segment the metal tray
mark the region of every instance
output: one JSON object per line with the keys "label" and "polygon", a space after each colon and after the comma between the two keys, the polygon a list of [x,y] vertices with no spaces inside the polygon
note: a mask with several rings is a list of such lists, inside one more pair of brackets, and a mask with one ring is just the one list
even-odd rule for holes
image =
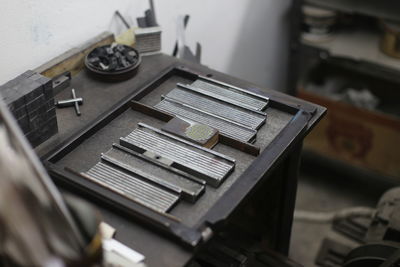
{"label": "metal tray", "polygon": [[[128,117],[140,122],[152,115],[159,115],[157,124],[161,125],[172,117],[151,108],[161,100],[161,95],[165,94],[165,90],[172,90],[178,82],[190,83],[207,74],[191,70],[186,66],[179,64],[168,69],[153,79],[140,90],[133,93],[100,116],[83,130],[77,133],[42,157],[46,167],[52,177],[62,183],[69,185],[102,203],[106,204],[143,223],[147,226],[169,236],[187,246],[192,248],[196,247],[212,236],[213,229],[226,220],[239,205],[244,201],[251,191],[259,185],[261,181],[268,177],[272,168],[277,161],[285,156],[286,151],[303,138],[306,132],[308,123],[316,107],[294,105],[277,99],[273,96],[268,96],[260,90],[252,89],[252,93],[260,94],[269,98],[268,106],[266,113],[270,112],[266,124],[260,128],[257,139],[254,145],[240,142],[234,139],[222,136],[221,140],[222,144],[213,148],[218,152],[233,156],[237,161],[237,166],[233,172],[219,188],[208,187],[203,197],[196,203],[187,203],[175,206],[169,214],[157,212],[107,189],[68,170],[75,161],[83,166],[79,171],[86,171],[97,162],[90,158],[83,159],[72,155],[84,155],[78,150],[86,150],[90,152],[87,146],[95,147],[91,153],[99,156],[110,148],[115,140],[109,140],[108,146],[96,143],[99,138],[106,140],[109,128],[118,131],[118,123]],[[278,129],[269,126],[268,119],[274,120],[274,114],[282,114],[288,121]],[[129,131],[125,129],[118,133],[118,138],[135,129],[137,125],[131,124]],[[269,131],[274,132],[273,138],[268,140],[261,135]],[[256,147],[260,147],[260,155]]]}

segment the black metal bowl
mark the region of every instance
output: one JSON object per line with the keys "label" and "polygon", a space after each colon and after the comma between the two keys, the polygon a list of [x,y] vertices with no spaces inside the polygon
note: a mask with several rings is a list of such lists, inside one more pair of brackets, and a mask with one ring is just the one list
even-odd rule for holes
{"label": "black metal bowl", "polygon": [[[114,44],[97,47],[85,56],[85,64],[86,68],[92,76],[105,81],[109,81],[113,82],[126,80],[132,78],[136,74],[141,62],[141,57],[139,52],[135,49],[129,46],[124,45],[120,44],[116,45]],[[135,60],[127,60],[127,57],[133,57]],[[111,61],[117,61],[116,66]],[[102,63],[103,67],[99,65],[98,61]],[[121,61],[125,61],[125,64],[121,64]],[[118,56],[120,54],[123,56]]]}

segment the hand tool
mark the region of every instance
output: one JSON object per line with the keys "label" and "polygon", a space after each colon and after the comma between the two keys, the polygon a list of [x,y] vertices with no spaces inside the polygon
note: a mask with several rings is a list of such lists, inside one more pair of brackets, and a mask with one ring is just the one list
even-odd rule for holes
{"label": "hand tool", "polygon": [[[75,111],[78,116],[82,115],[81,114],[79,107],[79,104],[77,100],[74,104],[75,106]],[[71,88],[71,91],[73,99],[76,99],[77,98],[76,95],[74,87],[72,90]]]}
{"label": "hand tool", "polygon": [[59,108],[75,106],[76,101],[79,105],[81,105],[83,104],[83,99],[81,98],[71,98],[73,99],[69,99],[56,101],[55,105]]}
{"label": "hand tool", "polygon": [[70,99],[60,100],[55,102],[55,106],[59,108],[71,107],[74,106],[77,116],[80,116],[81,114],[79,107],[79,105],[82,105],[83,103],[83,98],[77,97],[76,98],[76,93],[74,87],[71,91],[72,98]]}

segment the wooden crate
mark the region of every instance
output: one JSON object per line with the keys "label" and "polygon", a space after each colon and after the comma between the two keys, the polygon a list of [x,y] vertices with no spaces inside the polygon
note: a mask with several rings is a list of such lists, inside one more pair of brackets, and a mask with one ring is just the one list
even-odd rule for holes
{"label": "wooden crate", "polygon": [[298,93],[299,97],[323,106],[328,108],[328,114],[315,129],[306,139],[304,144],[305,148],[324,156],[358,167],[375,171],[384,175],[400,178],[400,119],[383,113],[358,108],[345,103],[337,102],[301,89]]}

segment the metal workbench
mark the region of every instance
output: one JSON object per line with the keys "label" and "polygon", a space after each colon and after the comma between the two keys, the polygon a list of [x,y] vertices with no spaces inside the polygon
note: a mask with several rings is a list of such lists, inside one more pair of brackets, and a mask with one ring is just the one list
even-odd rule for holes
{"label": "metal workbench", "polygon": [[[259,134],[262,143],[260,156],[251,158],[243,153],[236,152],[235,157],[245,160],[249,157],[249,164],[237,165],[242,175],[228,179],[224,184],[193,207],[195,214],[183,219],[187,225],[195,225],[200,215],[204,215],[205,220],[215,233],[230,224],[234,225],[260,238],[267,246],[284,254],[288,252],[297,184],[297,175],[303,139],[306,135],[326,112],[324,108],[272,90],[262,89],[250,83],[226,75],[200,65],[184,62],[169,56],[161,54],[144,58],[137,75],[133,78],[124,82],[110,83],[95,80],[83,71],[74,76],[70,87],[60,92],[55,99],[69,98],[70,88],[75,88],[79,97],[83,97],[85,102],[81,108],[82,116],[77,117],[72,109],[57,109],[59,133],[38,147],[36,151],[42,159],[46,159],[56,150],[60,151],[80,135],[82,146],[74,148],[74,153],[61,160],[80,168],[79,164],[88,163],[92,164],[96,161],[91,156],[101,151],[105,139],[112,139],[125,133],[124,116],[135,117],[135,112],[119,114],[119,122],[112,121],[91,140],[86,140],[82,133],[89,129],[110,112],[121,107],[122,103],[150,84],[162,74],[172,69],[196,71],[213,78],[247,89],[265,93],[277,107],[298,111],[295,116],[289,112],[285,112],[273,107],[267,110],[268,115],[267,124]],[[148,266],[185,266],[199,249],[188,248],[165,234],[127,215],[115,205],[102,199],[94,193],[82,190],[75,183],[52,174],[56,182],[64,191],[79,195],[95,205],[100,211],[105,221],[117,229],[116,239],[145,255]],[[183,207],[175,211],[176,215],[187,214],[189,208]],[[232,153],[222,145],[215,149],[220,152]],[[153,101],[150,94],[143,99],[149,102]],[[97,189],[106,194],[107,189]]]}

